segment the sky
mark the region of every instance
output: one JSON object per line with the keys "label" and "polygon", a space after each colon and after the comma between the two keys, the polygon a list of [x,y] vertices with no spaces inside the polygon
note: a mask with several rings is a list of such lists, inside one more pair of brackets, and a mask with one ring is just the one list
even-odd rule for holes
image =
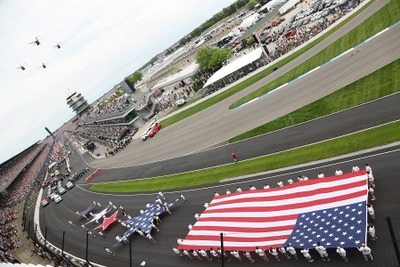
{"label": "sky", "polygon": [[[233,3],[233,0],[189,0],[167,0],[137,1],[119,0],[115,1],[95,0],[70,0],[66,1],[48,0],[0,0],[0,88],[2,96],[2,102],[0,106],[0,164],[16,155],[34,143],[45,138],[47,134],[45,126],[53,132],[75,115],[66,103],[66,98],[74,92],[80,92],[90,104],[95,101],[114,86],[145,64],[153,57],[167,48],[227,6]],[[39,47],[31,44],[37,36],[40,43]],[[18,69],[20,65],[26,66],[25,71]],[[61,50],[54,47],[57,43],[61,44]],[[44,62],[46,68],[41,67]]]}

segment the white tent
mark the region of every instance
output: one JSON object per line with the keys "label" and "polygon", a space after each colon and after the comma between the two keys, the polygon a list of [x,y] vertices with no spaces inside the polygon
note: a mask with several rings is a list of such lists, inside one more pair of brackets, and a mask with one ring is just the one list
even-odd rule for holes
{"label": "white tent", "polygon": [[244,19],[242,23],[240,24],[239,28],[241,28],[246,29],[250,27],[258,21],[260,15],[259,13],[255,13],[250,16]]}
{"label": "white tent", "polygon": [[245,55],[239,57],[213,74],[208,80],[203,87],[203,88],[223,78],[232,73],[253,62],[259,59],[261,56],[263,52],[263,48],[261,47],[256,48],[258,49],[253,50]]}
{"label": "white tent", "polygon": [[272,0],[270,1],[259,9],[261,11],[265,10],[266,8],[268,12],[272,9],[277,5],[285,1],[286,0]]}

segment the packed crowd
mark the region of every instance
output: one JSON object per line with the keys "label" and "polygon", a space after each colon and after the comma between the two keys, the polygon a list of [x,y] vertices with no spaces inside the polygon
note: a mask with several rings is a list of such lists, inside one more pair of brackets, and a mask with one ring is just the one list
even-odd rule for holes
{"label": "packed crowd", "polygon": [[[330,20],[327,15],[316,21],[311,23],[311,18],[306,19],[306,23],[300,23],[297,21],[287,23],[279,29],[275,26],[268,25],[258,32],[261,37],[261,42],[267,49],[267,56],[262,60],[255,62],[248,66],[242,68],[235,73],[228,75],[224,81],[218,82],[210,86],[204,93],[205,95],[210,94],[243,77],[249,73],[273,61],[306,42],[321,32],[350,11],[350,10],[345,4],[331,9],[329,12]],[[228,60],[225,64],[228,64],[236,58],[244,55],[253,49],[258,47],[260,45],[256,43],[245,50],[239,50],[240,46],[236,48],[232,58]],[[360,1],[356,1],[355,6],[357,6]]]}
{"label": "packed crowd", "polygon": [[179,88],[175,90],[172,90],[168,92],[164,92],[162,96],[158,99],[158,105],[160,106],[160,110],[163,110],[176,106],[176,101],[183,98],[183,99],[187,99],[190,95],[192,90],[191,91],[191,86],[190,84],[186,84],[183,88]]}
{"label": "packed crowd", "polygon": [[46,145],[39,155],[35,158],[26,170],[19,175],[15,180],[8,188],[9,194],[7,198],[2,198],[1,205],[11,205],[21,201],[25,199],[37,177],[41,169],[45,165],[46,157],[49,153],[50,147]]}
{"label": "packed crowd", "polygon": [[9,263],[19,263],[13,254],[13,250],[19,247],[19,241],[17,236],[16,229],[14,222],[17,217],[17,213],[15,208],[7,207],[3,207],[0,213],[0,262]]}
{"label": "packed crowd", "polygon": [[[21,162],[16,162],[16,158],[11,161],[19,167],[16,167],[24,170],[16,173],[17,176],[7,189],[7,195],[1,197],[0,202],[1,211],[0,212],[0,262],[11,263],[19,263],[12,251],[19,247],[19,242],[18,235],[15,223],[17,216],[16,204],[24,200],[30,191],[38,176],[41,170],[45,165],[46,162],[59,161],[64,157],[62,150],[58,142],[55,142],[51,148],[50,143],[52,139],[44,140],[40,145],[35,146],[18,157]],[[45,252],[37,250],[38,256],[46,256]],[[2,173],[10,173],[8,170]],[[11,165],[6,166],[11,167]]]}
{"label": "packed crowd", "polygon": [[132,142],[133,138],[134,135],[138,132],[138,128],[135,128],[131,133],[126,135],[125,137],[118,141],[114,141],[112,142],[112,146],[111,148],[107,148],[107,151],[106,156],[110,155],[114,155],[118,152],[123,150],[126,146]]}
{"label": "packed crowd", "polygon": [[104,126],[96,125],[90,126],[86,125],[88,126],[84,126],[78,127],[78,128],[75,133],[80,135],[81,136],[85,139],[91,140],[94,141],[99,141],[103,144],[102,140],[108,143],[110,147],[113,146],[114,142],[117,142],[124,138],[126,134],[130,132],[130,128],[127,126]]}
{"label": "packed crowd", "polygon": [[[303,256],[310,263],[315,260],[311,254],[309,249],[303,247],[299,248],[295,248],[290,243],[285,246],[277,247],[271,247],[266,250],[256,247],[250,251],[239,251],[235,250],[229,251],[222,251],[219,247],[215,249],[211,247],[209,250],[199,249],[201,250],[189,250],[172,247],[173,252],[180,257],[183,258],[212,261],[214,259],[221,261],[223,257],[225,262],[229,262],[232,258],[242,262],[244,258],[254,264],[256,256],[265,262],[268,262],[272,258],[279,262],[282,258],[299,260],[298,254]],[[376,200],[375,190],[376,186],[372,169],[370,165],[365,163],[365,169],[367,174],[368,184],[368,197],[369,201],[366,208],[368,215],[367,231],[370,241],[377,240],[375,225],[372,223],[376,220],[374,206],[370,203]],[[314,249],[323,261],[330,261],[329,253],[336,253],[345,262],[349,261],[346,249],[340,246],[329,250],[318,242]],[[373,260],[372,250],[363,242],[358,249],[363,256],[365,261]],[[297,178],[298,182],[309,181],[308,177],[300,174]],[[357,165],[353,165],[350,172],[357,172],[361,170]],[[339,168],[336,168],[334,176],[342,175],[343,171]],[[321,172],[319,172],[316,179],[322,179],[326,176]],[[288,178],[287,185],[294,184],[294,179]],[[196,221],[202,216],[198,213],[193,213]],[[276,186],[281,187],[285,186],[282,181],[278,181]],[[258,190],[253,185],[249,185],[249,190]],[[264,184],[263,189],[267,189],[271,188],[268,184]],[[241,188],[237,187],[235,192],[244,192]],[[230,194],[232,193],[229,189],[225,189],[225,194]],[[177,243],[180,244],[184,241],[177,237]],[[209,203],[204,203],[205,208],[209,207]],[[237,162],[236,155],[231,157]],[[192,229],[193,225],[189,224],[188,229]],[[219,192],[214,192],[215,196],[219,196]]]}
{"label": "packed crowd", "polygon": [[132,104],[127,94],[124,95],[114,99],[106,104],[102,109],[98,108],[94,109],[93,111],[88,114],[88,118],[91,119],[98,119],[110,114],[122,112],[123,111],[130,107]]}
{"label": "packed crowd", "polygon": [[8,184],[12,181],[22,172],[26,165],[28,165],[37,155],[43,148],[43,144],[35,144],[27,149],[27,150],[6,162],[0,165],[0,186]]}
{"label": "packed crowd", "polygon": [[268,46],[272,51],[271,55],[273,58],[277,58],[289,52],[298,46],[309,40],[327,28],[336,21],[351,11],[346,5],[342,5],[331,9],[329,11],[331,18],[328,18],[328,16],[323,17],[313,23],[310,18],[306,19],[307,23],[298,25],[299,21],[295,21],[287,23],[279,29],[274,30],[272,27],[267,27],[259,34],[267,36],[269,37],[264,39],[268,44],[272,44]]}
{"label": "packed crowd", "polygon": [[67,156],[67,151],[61,146],[64,146],[59,143],[61,142],[56,141],[52,147],[49,156],[49,163],[54,162],[55,162],[60,165],[65,159]]}

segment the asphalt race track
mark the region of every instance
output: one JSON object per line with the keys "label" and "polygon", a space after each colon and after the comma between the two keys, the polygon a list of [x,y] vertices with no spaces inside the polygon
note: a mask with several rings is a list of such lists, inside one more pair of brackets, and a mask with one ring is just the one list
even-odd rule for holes
{"label": "asphalt race track", "polygon": [[[204,211],[203,203],[211,201],[215,191],[222,193],[228,188],[233,191],[238,185],[245,190],[251,184],[260,189],[266,182],[273,188],[279,180],[285,181],[289,177],[295,178],[299,174],[303,174],[311,178],[321,171],[328,175],[333,175],[335,168],[339,167],[345,171],[350,171],[352,164],[357,164],[361,167],[366,163],[370,164],[374,171],[377,186],[376,191],[377,199],[374,204],[377,215],[376,225],[378,240],[369,242],[369,246],[373,249],[375,260],[370,266],[395,266],[395,256],[384,217],[391,216],[397,235],[400,230],[400,218],[398,214],[400,199],[398,192],[400,188],[400,183],[398,182],[400,146],[397,146],[395,151],[380,151],[384,154],[376,156],[369,154],[365,156],[351,157],[313,166],[309,166],[276,174],[264,175],[214,186],[209,188],[197,189],[183,192],[189,200],[188,205],[180,202],[172,209],[173,215],[166,215],[161,217],[160,232],[153,234],[158,243],[154,244],[138,236],[132,238],[132,251],[134,266],[143,260],[147,262],[149,266],[200,266],[197,260],[181,259],[172,253],[171,248],[176,245],[176,237],[184,237],[188,232],[187,224],[196,222],[192,213]],[[144,207],[146,203],[154,199],[155,194],[146,194],[118,196],[102,195],[82,191],[76,188],[63,196],[64,200],[53,209],[54,203],[44,209],[46,216],[41,216],[41,225],[47,225],[47,236],[50,242],[61,247],[62,231],[65,231],[65,250],[80,257],[85,259],[85,230],[78,226],[72,227],[67,222],[75,217],[74,210],[84,210],[94,198],[105,206],[109,200],[117,205],[121,205],[133,216],[139,215],[139,209]],[[129,266],[129,246],[117,250],[114,257],[109,256],[104,250],[104,246],[111,246],[114,242],[113,236],[122,234],[124,229],[121,225],[115,225],[106,234],[106,239],[98,236],[95,238],[89,237],[89,260],[108,266],[116,266],[116,261],[122,266]],[[365,266],[365,262],[357,250],[348,250],[351,266]],[[276,266],[283,265],[288,266],[289,261],[294,266],[304,266],[308,264],[303,258],[298,262],[283,260],[272,265]],[[331,266],[338,266],[343,264],[338,256],[331,252]],[[180,192],[163,193],[168,201],[180,196]],[[246,266],[246,264],[233,261],[229,262],[229,266]],[[315,263],[318,267],[322,262],[317,254],[311,254],[317,259]],[[201,266],[209,265],[219,266],[215,261],[210,263],[202,262]],[[260,266],[265,263],[258,259],[253,266]]]}
{"label": "asphalt race track", "polygon": [[[154,138],[144,142],[137,140],[115,156],[106,160],[94,161],[89,164],[93,167],[101,166],[103,172],[93,181],[120,180],[128,178],[137,178],[197,169],[231,162],[230,154],[233,150],[238,153],[239,159],[251,158],[349,133],[398,119],[400,114],[399,104],[400,95],[396,94],[383,99],[323,118],[233,145],[217,146],[226,143],[227,139],[242,132],[274,119],[320,98],[399,58],[400,54],[400,26],[398,25],[354,51],[270,95],[234,111],[226,109],[232,102],[260,86],[254,85],[206,110],[174,125],[161,130]],[[349,172],[353,163],[361,167],[367,162],[372,166],[377,181],[375,209],[377,213],[376,225],[378,240],[369,242],[376,260],[367,265],[374,266],[396,266],[396,260],[384,217],[391,215],[396,233],[400,234],[399,197],[400,184],[398,181],[400,149],[398,145],[395,151],[382,150],[380,155],[367,154],[366,159],[361,156],[333,161],[314,167],[298,168],[290,173],[282,172],[265,176],[261,178],[256,176],[239,181],[211,187],[182,191],[189,201],[188,205],[180,202],[172,209],[173,215],[161,216],[160,232],[152,235],[158,242],[154,244],[138,236],[132,237],[132,248],[133,266],[138,266],[141,261],[146,260],[148,266],[219,266],[216,261],[199,263],[197,260],[181,259],[172,252],[171,247],[176,245],[176,237],[184,238],[188,231],[187,225],[194,222],[193,212],[200,212],[204,210],[203,203],[211,201],[214,191],[224,192],[227,187],[234,191],[237,185],[247,189],[250,183],[259,188],[266,183],[274,187],[279,179],[285,181],[290,177],[295,178],[300,173],[312,178],[320,171],[332,176],[336,167]],[[85,259],[86,232],[83,228],[71,225],[67,222],[75,217],[75,211],[84,209],[95,199],[105,207],[110,200],[116,205],[122,205],[130,215],[136,216],[145,204],[154,200],[155,194],[123,195],[118,196],[98,194],[81,189],[86,186],[76,187],[63,196],[64,200],[58,204],[53,203],[40,211],[40,221],[42,233],[46,233],[48,241],[61,248],[62,244],[62,232],[65,231],[65,251]],[[106,234],[106,238],[89,236],[89,261],[108,266],[129,266],[129,246],[116,250],[116,255],[112,257],[105,252],[104,247],[111,247],[115,241],[114,236],[123,234],[124,228],[120,225],[114,225]],[[348,31],[352,23],[361,23],[359,17],[364,18],[380,5],[382,1],[375,1],[368,9],[343,28]],[[366,266],[360,253],[354,250],[348,252],[351,266]],[[72,151],[71,162],[73,170],[80,170],[85,166],[84,162],[76,152]],[[304,266],[309,264],[300,256],[299,262],[283,260],[278,263],[268,263],[275,266]],[[300,62],[296,61],[265,78],[263,84],[281,75]],[[339,257],[332,251],[329,265],[336,266],[343,265]],[[181,192],[165,192],[168,201],[178,198]],[[232,260],[229,266],[244,266],[249,265]],[[323,264],[318,255],[313,253],[317,266]],[[266,265],[256,256],[254,266]]]}

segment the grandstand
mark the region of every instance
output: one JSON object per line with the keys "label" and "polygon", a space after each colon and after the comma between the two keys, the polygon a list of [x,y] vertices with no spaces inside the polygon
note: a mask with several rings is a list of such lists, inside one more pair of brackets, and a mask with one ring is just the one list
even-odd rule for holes
{"label": "grandstand", "polygon": [[32,145],[17,155],[10,159],[0,165],[0,196],[8,196],[8,189],[11,184],[18,178],[21,173],[23,173],[36,158],[44,148],[45,145],[39,141]]}

